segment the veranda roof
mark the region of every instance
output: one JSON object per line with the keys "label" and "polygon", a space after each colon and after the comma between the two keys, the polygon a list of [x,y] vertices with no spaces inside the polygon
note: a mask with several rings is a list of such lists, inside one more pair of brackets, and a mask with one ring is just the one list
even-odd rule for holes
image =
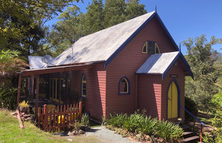
{"label": "veranda roof", "polygon": [[182,61],[187,70],[192,78],[193,78],[193,74],[190,69],[190,67],[181,52],[177,51],[175,52],[171,52],[159,54],[155,54],[150,56],[141,67],[137,70],[136,74],[145,74],[158,75],[158,74],[162,75],[162,79],[164,79],[164,78],[173,65],[174,65],[178,58],[180,58]]}

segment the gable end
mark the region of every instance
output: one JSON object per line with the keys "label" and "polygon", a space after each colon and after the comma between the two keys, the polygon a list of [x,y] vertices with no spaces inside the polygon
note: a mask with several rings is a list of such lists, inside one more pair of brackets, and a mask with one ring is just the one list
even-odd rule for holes
{"label": "gable end", "polygon": [[172,37],[162,21],[156,11],[152,16],[151,16],[136,30],[122,45],[109,57],[104,65],[104,67],[105,69],[107,65],[108,67],[108,65],[122,50],[139,32],[154,18],[156,18],[157,19],[164,30],[172,43],[177,51],[179,51],[179,49]]}

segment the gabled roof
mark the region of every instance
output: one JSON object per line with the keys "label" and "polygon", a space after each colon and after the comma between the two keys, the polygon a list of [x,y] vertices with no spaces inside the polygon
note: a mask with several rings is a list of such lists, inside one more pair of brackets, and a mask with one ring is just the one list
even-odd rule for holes
{"label": "gabled roof", "polygon": [[151,12],[135,18],[116,25],[81,38],[62,53],[51,62],[50,61],[49,66],[54,66],[70,64],[78,63],[82,63],[98,61],[106,61],[105,66],[106,67],[115,57],[142,29],[151,19],[155,17],[158,20],[173,44],[176,50],[178,50],[178,48],[171,36],[156,12]]}
{"label": "gabled roof", "polygon": [[165,76],[166,76],[168,72],[175,63],[176,62],[178,58],[180,58],[184,65],[187,70],[192,78],[193,78],[193,74],[186,60],[182,54],[181,52],[177,51],[175,52],[171,52],[160,54],[155,54],[150,56],[141,67],[137,70],[136,74],[145,74],[158,75],[158,74],[162,75],[162,80],[163,80]]}
{"label": "gabled roof", "polygon": [[29,65],[30,69],[38,69],[47,68],[48,63],[56,58],[49,56],[51,55],[46,55],[44,56],[28,56]]}

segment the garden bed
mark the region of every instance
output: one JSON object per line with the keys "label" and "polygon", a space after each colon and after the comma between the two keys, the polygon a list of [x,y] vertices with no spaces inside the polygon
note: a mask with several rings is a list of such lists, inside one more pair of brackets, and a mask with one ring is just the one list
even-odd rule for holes
{"label": "garden bed", "polygon": [[160,121],[146,116],[145,113],[140,113],[136,112],[134,113],[129,116],[126,114],[118,114],[110,115],[109,119],[104,119],[104,125],[109,129],[115,131],[115,133],[122,135],[124,137],[130,137],[138,141],[142,141],[163,142],[180,142],[182,138],[183,134],[183,130],[180,126],[170,122],[166,121]]}

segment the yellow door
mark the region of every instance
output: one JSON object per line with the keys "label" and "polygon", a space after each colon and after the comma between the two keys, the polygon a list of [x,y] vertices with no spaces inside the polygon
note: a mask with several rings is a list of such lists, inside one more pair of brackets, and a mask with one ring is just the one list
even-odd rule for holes
{"label": "yellow door", "polygon": [[175,118],[179,117],[178,116],[178,92],[177,87],[174,81],[173,81],[170,86],[168,92],[168,119]]}

